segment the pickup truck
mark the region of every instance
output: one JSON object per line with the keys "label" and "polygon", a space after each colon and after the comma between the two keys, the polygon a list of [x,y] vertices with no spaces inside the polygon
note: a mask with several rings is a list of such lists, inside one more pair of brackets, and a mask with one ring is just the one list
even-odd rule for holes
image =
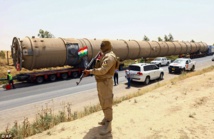
{"label": "pickup truck", "polygon": [[158,57],[156,58],[152,61],[149,63],[154,64],[155,64],[160,67],[166,65],[164,66],[168,66],[171,62],[171,60],[169,60],[165,57]]}
{"label": "pickup truck", "polygon": [[194,61],[189,58],[179,58],[177,59],[171,63],[168,67],[169,73],[177,73],[175,72],[179,73],[182,73],[184,71],[193,71],[195,70],[196,62]]}

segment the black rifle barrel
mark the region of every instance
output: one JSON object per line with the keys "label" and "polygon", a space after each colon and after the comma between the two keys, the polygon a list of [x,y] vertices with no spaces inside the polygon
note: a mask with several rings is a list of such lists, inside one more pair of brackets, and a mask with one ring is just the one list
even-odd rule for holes
{"label": "black rifle barrel", "polygon": [[[102,52],[99,51],[95,57],[91,59],[91,60],[84,70],[89,69],[91,66],[93,62],[94,64],[94,62],[100,54]],[[77,82],[76,83],[78,86],[84,76],[84,72],[83,71],[80,77],[80,80]]]}

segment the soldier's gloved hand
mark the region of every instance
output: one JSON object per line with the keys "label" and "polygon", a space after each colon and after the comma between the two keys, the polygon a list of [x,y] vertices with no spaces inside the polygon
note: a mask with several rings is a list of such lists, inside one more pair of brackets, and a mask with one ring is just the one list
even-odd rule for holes
{"label": "soldier's gloved hand", "polygon": [[84,70],[83,73],[84,73],[84,77],[88,76],[90,73],[90,71],[88,70]]}

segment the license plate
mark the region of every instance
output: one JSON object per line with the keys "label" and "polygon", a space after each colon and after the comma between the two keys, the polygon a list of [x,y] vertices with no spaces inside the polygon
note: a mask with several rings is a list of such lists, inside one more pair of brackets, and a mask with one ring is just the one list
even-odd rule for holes
{"label": "license plate", "polygon": [[172,70],[175,70],[175,68],[172,68]]}

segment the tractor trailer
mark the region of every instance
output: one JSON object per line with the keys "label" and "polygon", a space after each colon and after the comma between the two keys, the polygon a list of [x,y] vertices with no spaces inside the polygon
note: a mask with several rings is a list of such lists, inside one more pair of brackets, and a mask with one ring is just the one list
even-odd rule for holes
{"label": "tractor trailer", "polygon": [[[59,70],[53,70],[42,72],[32,72],[17,75],[17,80],[22,81],[28,80],[29,81],[35,81],[41,84],[44,80],[48,79],[52,81],[56,80],[58,78],[67,79],[68,76],[78,77],[89,62],[100,50],[100,45],[103,40],[95,39],[89,39],[85,38],[81,39],[69,38],[44,38],[26,37],[20,40],[18,37],[14,37],[12,41],[11,49],[13,61],[15,68],[20,71],[24,68],[30,70],[45,68],[56,67],[70,66],[73,68],[67,68]],[[207,55],[208,47],[207,43],[201,42],[191,42],[177,41],[167,42],[149,41],[127,40],[120,39],[116,40],[108,40],[112,43],[112,48],[117,57],[121,60],[144,58],[150,58],[166,56],[186,54],[193,54],[200,53],[200,55]],[[86,46],[87,46],[88,54],[84,57],[80,57],[78,54],[78,50]]]}

